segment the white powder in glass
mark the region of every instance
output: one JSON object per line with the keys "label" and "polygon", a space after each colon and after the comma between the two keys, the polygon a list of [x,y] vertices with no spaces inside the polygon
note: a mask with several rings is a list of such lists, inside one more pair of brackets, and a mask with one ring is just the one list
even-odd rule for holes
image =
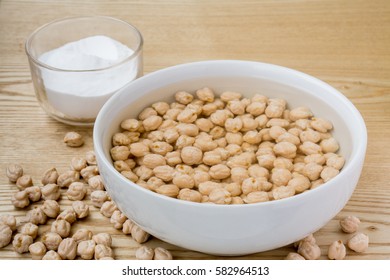
{"label": "white powder in glass", "polygon": [[95,69],[106,68],[121,62],[133,54],[133,50],[113,39],[106,36],[99,35],[85,38],[77,41],[66,44],[58,48],[42,54],[39,58],[40,61],[52,67],[67,71],[54,70],[42,68],[42,77],[48,101],[55,109],[74,119],[92,119],[96,117],[100,109],[111,95],[127,83],[137,78],[140,61],[140,56],[130,60],[127,62],[105,70],[93,71]]}

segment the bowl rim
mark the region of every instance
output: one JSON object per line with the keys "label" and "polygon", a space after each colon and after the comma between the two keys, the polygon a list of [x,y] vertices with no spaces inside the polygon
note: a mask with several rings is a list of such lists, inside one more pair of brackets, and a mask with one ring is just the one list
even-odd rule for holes
{"label": "bowl rim", "polygon": [[[105,117],[104,116],[111,111],[111,106],[115,103],[115,99],[125,93],[128,89],[136,85],[144,83],[162,73],[179,71],[183,68],[192,67],[202,67],[209,64],[219,64],[223,65],[244,64],[251,66],[259,65],[263,67],[269,67],[273,70],[285,72],[303,79],[322,87],[335,96],[352,112],[359,125],[361,137],[357,139],[357,145],[355,149],[359,153],[352,153],[349,160],[349,164],[343,167],[340,174],[350,173],[355,166],[359,163],[359,158],[363,157],[363,162],[366,153],[367,145],[367,129],[363,118],[357,108],[353,105],[351,101],[336,89],[323,81],[300,71],[279,65],[255,61],[237,60],[204,60],[176,65],[154,71],[143,76],[128,84],[112,96],[104,105],[100,111],[96,119],[93,131],[93,135],[99,135],[102,128],[100,124]],[[177,199],[162,195],[146,189],[127,179],[118,172],[105,156],[102,143],[102,139],[94,136],[93,141],[95,151],[103,164],[107,167],[111,174],[110,175],[117,177],[120,181],[133,187],[138,191],[140,191],[155,198],[186,207],[198,207],[214,209],[231,209],[259,207],[271,207],[274,205],[282,206],[284,204],[296,203],[303,199],[324,191],[326,191],[327,186],[331,183],[336,185],[342,179],[338,175],[327,182],[314,189],[284,199],[248,204],[232,204],[222,205],[211,203],[200,203]]]}

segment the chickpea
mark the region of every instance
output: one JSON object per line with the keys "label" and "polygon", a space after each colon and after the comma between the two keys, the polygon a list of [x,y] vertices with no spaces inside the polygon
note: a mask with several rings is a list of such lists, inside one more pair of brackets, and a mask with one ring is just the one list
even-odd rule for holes
{"label": "chickpea", "polygon": [[151,177],[147,182],[148,189],[153,190],[151,191],[156,191],[157,188],[165,184],[163,180],[157,177]]}
{"label": "chickpea", "polygon": [[250,177],[263,177],[267,178],[269,177],[269,173],[268,169],[264,168],[257,164],[253,165],[251,165],[248,169],[248,173]]}
{"label": "chickpea", "polygon": [[72,204],[72,208],[75,214],[77,219],[82,219],[88,216],[89,214],[89,206],[82,201],[74,201]]}
{"label": "chickpea", "polygon": [[159,166],[154,168],[153,171],[154,175],[159,178],[166,182],[168,182],[172,181],[174,173],[174,169],[171,166],[165,165],[161,166]]}
{"label": "chickpea", "polygon": [[331,157],[326,160],[326,165],[329,167],[331,167],[338,170],[341,170],[345,163],[345,159],[341,156],[337,156]]}
{"label": "chickpea", "polygon": [[35,242],[29,246],[29,251],[31,255],[33,260],[41,260],[46,253],[46,249],[45,245],[41,242]]}
{"label": "chickpea", "polygon": [[207,87],[205,87],[196,91],[196,96],[197,96],[199,100],[206,102],[213,102],[215,97],[213,90]]}
{"label": "chickpea", "polygon": [[164,156],[169,152],[171,152],[173,151],[173,147],[169,144],[165,142],[158,141],[150,145],[150,148],[153,153],[158,154]]}
{"label": "chickpea", "polygon": [[16,252],[20,254],[27,252],[28,252],[29,248],[29,246],[33,243],[33,239],[31,236],[19,233],[15,235],[12,243],[15,251]]}
{"label": "chickpea", "polygon": [[151,248],[146,246],[142,246],[138,248],[135,253],[135,256],[137,260],[153,260],[154,254],[154,250]]}
{"label": "chickpea", "polygon": [[298,129],[305,130],[311,128],[311,124],[310,126],[311,120],[307,119],[300,119],[298,120],[293,123],[293,127],[300,128]]}
{"label": "chickpea", "polygon": [[112,238],[110,234],[106,233],[99,233],[95,235],[93,235],[92,239],[96,244],[100,244],[104,245],[108,247],[111,247],[112,245]]}
{"label": "chickpea", "polygon": [[324,165],[326,160],[324,156],[321,154],[311,154],[307,156],[305,156],[304,161],[304,163],[308,163],[313,162],[320,165]]}
{"label": "chickpea", "polygon": [[26,192],[31,203],[32,202],[36,202],[40,200],[41,198],[41,191],[40,187],[36,186],[32,186],[25,189]]}
{"label": "chickpea", "polygon": [[80,178],[80,173],[76,171],[72,170],[69,170],[58,176],[57,183],[59,187],[69,187],[70,184],[74,182],[77,182]]}
{"label": "chickpea", "polygon": [[115,133],[112,139],[112,142],[113,146],[125,146],[130,144],[131,143],[131,139],[126,134],[122,133]]}
{"label": "chickpea", "polygon": [[261,134],[255,130],[253,131],[249,131],[245,133],[243,137],[243,141],[244,141],[250,144],[259,144],[261,141]]}
{"label": "chickpea", "polygon": [[173,258],[170,252],[167,250],[161,247],[158,247],[154,249],[154,260],[172,260]]}
{"label": "chickpea", "polygon": [[75,201],[78,200],[82,200],[85,196],[87,192],[86,187],[83,182],[74,182],[70,184],[68,189],[66,193],[69,200]]}
{"label": "chickpea", "polygon": [[127,219],[123,224],[122,230],[124,234],[131,234],[131,230],[134,224],[134,222],[129,219]]}
{"label": "chickpea", "polygon": [[216,126],[212,128],[209,134],[211,135],[213,139],[218,139],[223,137],[227,134],[226,133],[225,129],[219,126]]}
{"label": "chickpea", "polygon": [[282,186],[275,188],[272,190],[272,194],[274,199],[277,200],[290,197],[295,195],[295,188],[292,186]]}
{"label": "chickpea", "polygon": [[89,165],[95,165],[97,164],[96,160],[96,156],[94,151],[92,150],[86,152],[85,157],[86,160]]}
{"label": "chickpea", "polygon": [[141,181],[147,180],[154,175],[152,169],[149,168],[144,165],[141,166],[137,167],[134,170],[135,174],[138,176],[139,180],[143,180]]}
{"label": "chickpea", "polygon": [[335,169],[336,168],[326,166],[326,167],[323,168],[320,175],[322,179],[326,182],[333,178],[337,175],[339,174],[339,170]]}
{"label": "chickpea", "polygon": [[149,239],[150,235],[150,234],[145,231],[138,226],[139,225],[134,224],[131,231],[132,238],[137,242],[141,244],[145,242]]}
{"label": "chickpea", "polygon": [[222,188],[222,185],[219,183],[214,182],[210,181],[208,181],[200,183],[198,187],[198,191],[203,195],[207,195],[208,196],[211,192],[213,190],[217,188]]}
{"label": "chickpea", "polygon": [[113,201],[105,201],[102,205],[100,209],[101,214],[108,218],[112,218],[111,217],[114,211],[118,210],[117,206],[116,205]]}
{"label": "chickpea", "polygon": [[253,102],[249,104],[246,108],[246,112],[256,117],[257,117],[263,114],[265,110],[266,106],[266,105],[264,102],[260,102],[256,101],[258,102]]}
{"label": "chickpea", "polygon": [[164,102],[157,102],[153,104],[152,103],[152,108],[161,116],[165,114],[169,109],[170,107],[168,103]]}
{"label": "chickpea", "polygon": [[187,105],[188,104],[192,101],[194,97],[189,93],[185,91],[180,91],[176,93],[175,96],[176,101],[180,103],[181,104]]}
{"label": "chickpea", "polygon": [[134,132],[138,131],[141,126],[141,122],[135,119],[124,119],[126,120],[122,121],[120,125],[122,129],[132,132]]}
{"label": "chickpea", "polygon": [[[147,107],[139,113],[138,118],[141,121],[143,121],[152,116],[156,116],[158,115],[156,111],[152,108],[151,107]],[[139,131],[141,127],[141,124],[138,125],[140,126],[136,128],[138,129],[133,128],[133,131]],[[134,122],[135,124],[137,123],[135,122]]]}
{"label": "chickpea", "polygon": [[41,207],[37,207],[33,209],[29,211],[28,210],[26,217],[28,221],[32,223],[37,225],[41,224],[45,224],[47,220],[47,216],[46,215],[43,211]]}
{"label": "chickpea", "polygon": [[231,168],[238,167],[242,167],[247,168],[251,165],[252,161],[249,157],[244,156],[243,153],[236,156],[234,156],[230,158],[229,159],[226,164],[227,164],[227,166]]}
{"label": "chickpea", "polygon": [[310,189],[313,189],[323,184],[324,184],[324,183],[323,179],[319,179],[314,181],[311,183],[311,185]]}
{"label": "chickpea", "polygon": [[256,128],[260,130],[261,129],[265,128],[266,124],[267,123],[269,119],[268,118],[265,114],[263,114],[259,116],[255,118],[255,119],[257,126]]}
{"label": "chickpea", "polygon": [[187,146],[183,148],[181,152],[181,158],[184,163],[189,165],[200,164],[202,161],[203,153],[200,149],[196,147]]}
{"label": "chickpea", "polygon": [[16,220],[15,216],[8,214],[4,214],[0,216],[0,224],[4,224],[10,227],[12,231],[15,231],[16,229]]}
{"label": "chickpea", "polygon": [[198,116],[196,112],[193,110],[187,108],[183,110],[178,114],[177,119],[179,122],[186,123],[191,123],[195,122]]}
{"label": "chickpea", "polygon": [[62,260],[62,259],[58,253],[53,250],[49,250],[49,252],[48,250],[44,256],[43,256],[42,260]]}
{"label": "chickpea", "polygon": [[303,175],[307,177],[312,181],[319,179],[321,172],[322,174],[323,167],[320,165],[313,162],[312,162],[305,165],[302,171]]}
{"label": "chickpea", "polygon": [[296,136],[288,132],[285,132],[276,139],[276,141],[277,143],[282,142],[289,142],[295,145],[299,145],[300,143],[300,139]]}
{"label": "chickpea", "polygon": [[[87,163],[86,159],[79,157],[73,157],[71,161],[71,162],[70,166],[72,170],[80,172],[80,171],[86,167],[87,167]],[[58,175],[57,178],[58,180]],[[56,183],[55,181],[54,183]]]}
{"label": "chickpea", "polygon": [[273,163],[276,158],[273,154],[266,154],[258,156],[257,155],[257,159],[259,166],[267,169],[271,169],[273,167]]}
{"label": "chickpea", "polygon": [[364,252],[368,248],[369,242],[369,237],[366,235],[362,233],[356,233],[348,240],[347,245],[350,249],[356,252],[360,253]]}
{"label": "chickpea", "polygon": [[268,182],[266,178],[262,177],[252,178],[254,177],[249,177],[242,182],[242,186],[241,186],[243,195],[246,195],[252,192],[259,191],[268,191],[271,189],[272,185],[272,184]]}
{"label": "chickpea", "polygon": [[249,174],[247,169],[242,167],[235,167],[230,170],[231,175],[231,180],[236,183],[240,184],[246,179],[249,177]]}
{"label": "chickpea", "polygon": [[307,142],[318,143],[321,139],[321,137],[319,133],[318,132],[311,129],[308,129],[301,132],[300,131],[299,137],[302,143]]}
{"label": "chickpea", "polygon": [[198,135],[199,133],[199,129],[195,124],[181,123],[176,126],[176,127],[180,135],[185,135],[190,137],[194,137]]}
{"label": "chickpea", "polygon": [[[99,170],[97,166],[93,165],[89,166],[88,166],[80,171],[80,175],[87,181],[92,177],[99,175]],[[125,161],[128,162],[128,160]]]}
{"label": "chickpea", "polygon": [[238,132],[238,133],[227,132],[225,137],[228,144],[235,144],[241,146],[243,142],[243,138],[242,134]]}
{"label": "chickpea", "polygon": [[231,202],[231,193],[224,189],[219,187],[212,190],[209,194],[209,201],[216,204],[230,204]]}
{"label": "chickpea", "polygon": [[12,236],[12,232],[11,228],[7,225],[2,223],[0,223],[0,248],[2,248],[6,246],[11,242]]}
{"label": "chickpea", "polygon": [[164,114],[163,119],[165,120],[169,120],[176,121],[178,116],[182,110],[183,109],[173,108],[171,109],[170,109]]}
{"label": "chickpea", "polygon": [[202,196],[198,191],[187,188],[184,188],[180,190],[178,195],[177,197],[178,199],[190,201],[195,202],[201,202]]}
{"label": "chickpea", "polygon": [[214,124],[208,119],[204,118],[200,118],[195,121],[196,126],[198,127],[200,131],[205,132],[209,132],[214,126]]}
{"label": "chickpea", "polygon": [[178,174],[174,176],[172,183],[181,189],[186,188],[192,189],[195,185],[195,181],[193,177],[187,174]]}
{"label": "chickpea", "polygon": [[332,137],[331,138],[325,139],[320,142],[320,146],[322,150],[323,153],[330,153],[328,152],[334,153],[339,150],[339,145],[336,139]]}
{"label": "chickpea", "polygon": [[265,115],[269,118],[280,118],[283,114],[284,109],[285,111],[285,105],[274,102],[270,102],[272,103],[269,103],[265,110]]}
{"label": "chickpea", "polygon": [[77,244],[73,238],[67,238],[63,240],[62,240],[58,247],[58,253],[62,259],[73,260],[76,258],[77,252]]}
{"label": "chickpea", "polygon": [[312,117],[313,115],[309,108],[305,107],[299,107],[295,108],[290,111],[289,118],[292,121],[296,121],[300,119],[308,119]]}
{"label": "chickpea", "polygon": [[294,252],[290,252],[286,257],[285,260],[305,260],[305,258],[299,254]]}
{"label": "chickpea", "polygon": [[56,220],[64,220],[70,223],[71,224],[75,222],[77,218],[75,211],[72,209],[67,209],[63,211],[57,216]]}
{"label": "chickpea", "polygon": [[61,243],[62,239],[62,238],[58,233],[52,232],[47,232],[43,234],[42,239],[41,239],[44,244],[48,250],[57,250],[60,243]]}
{"label": "chickpea", "polygon": [[266,127],[271,127],[276,126],[281,127],[286,129],[289,126],[290,122],[288,120],[279,118],[273,118],[271,119],[267,122]]}
{"label": "chickpea", "polygon": [[77,248],[76,254],[85,260],[91,260],[93,257],[94,256],[96,243],[92,240],[83,240],[78,243]]}
{"label": "chickpea", "polygon": [[225,91],[220,95],[220,99],[224,102],[228,102],[234,100],[240,100],[242,98],[242,94],[240,93],[229,91]]}
{"label": "chickpea", "polygon": [[132,162],[134,162],[134,166],[133,167],[129,167],[131,166],[126,162],[127,160],[126,161],[120,160],[115,161],[114,164],[115,169],[119,171],[120,172],[125,171],[129,171],[133,168],[135,167],[135,164],[134,160],[132,159],[131,158]]}
{"label": "chickpea", "polygon": [[241,116],[241,117],[243,125],[241,131],[244,132],[245,132],[257,129],[258,125],[258,121],[256,120],[251,116],[248,116],[245,115]]}
{"label": "chickpea", "polygon": [[312,119],[310,123],[311,127],[315,129],[316,131],[320,132],[325,133],[333,128],[333,126],[331,122],[327,120],[320,118],[312,118]]}
{"label": "chickpea", "polygon": [[276,140],[277,139],[282,135],[285,133],[286,133],[286,129],[280,126],[274,125],[276,126],[272,126],[269,130],[269,133],[270,137]]}
{"label": "chickpea", "polygon": [[346,254],[346,248],[342,241],[340,240],[336,241],[335,241],[329,246],[328,253],[328,258],[331,260],[341,260],[345,258]]}
{"label": "chickpea", "polygon": [[271,182],[272,182],[277,186],[285,186],[291,180],[292,176],[291,172],[287,169],[281,168],[275,168],[272,170],[271,177]]}
{"label": "chickpea", "polygon": [[247,194],[243,201],[248,204],[254,203],[263,202],[269,201],[269,197],[267,192],[263,191],[255,191]]}
{"label": "chickpea", "polygon": [[56,169],[56,168],[53,167],[45,171],[41,181],[43,185],[52,184],[56,184],[58,179],[59,175]]}
{"label": "chickpea", "polygon": [[202,108],[202,113],[200,113],[204,116],[208,117],[213,113],[217,111],[217,109],[221,109],[225,106],[223,105],[222,107],[218,107],[215,103],[209,103],[205,104]]}
{"label": "chickpea", "polygon": [[131,171],[130,170],[128,171],[122,171],[121,173],[124,177],[133,182],[137,182],[139,178],[138,177],[138,176]]}
{"label": "chickpea", "polygon": [[84,229],[78,229],[73,235],[72,237],[74,241],[78,244],[82,241],[91,240],[93,235],[93,234],[90,230]]}
{"label": "chickpea", "polygon": [[173,184],[166,184],[161,186],[160,185],[157,189],[156,187],[156,192],[163,195],[174,198],[178,196],[180,188]]}
{"label": "chickpea", "polygon": [[227,108],[235,115],[243,115],[245,112],[246,106],[239,100],[232,100],[227,103]]}
{"label": "chickpea", "polygon": [[212,179],[224,179],[229,177],[231,173],[230,172],[230,168],[223,164],[218,164],[211,167],[209,173]]}
{"label": "chickpea", "polygon": [[76,132],[67,132],[63,140],[65,144],[70,147],[79,147],[83,145],[84,143],[83,137],[78,133]]}
{"label": "chickpea", "polygon": [[[164,131],[163,134],[164,139],[168,144],[172,144],[173,143],[178,139],[180,135],[176,127],[172,128],[170,128]],[[198,119],[197,121],[199,121]]]}
{"label": "chickpea", "polygon": [[318,245],[317,244],[306,241],[302,242],[301,242],[298,248],[298,254],[302,255],[306,260],[314,260],[319,259],[321,255],[321,251]]}
{"label": "chickpea", "polygon": [[297,149],[295,145],[289,142],[278,142],[273,148],[273,152],[274,150],[275,154],[286,158],[293,158],[297,155],[296,154]]}
{"label": "chickpea", "polygon": [[53,200],[45,200],[41,208],[45,215],[50,218],[55,218],[59,215],[60,211],[60,207],[57,201]]}
{"label": "chickpea", "polygon": [[16,180],[16,185],[19,189],[20,190],[24,190],[29,187],[33,186],[33,182],[31,176],[29,175],[24,175],[20,177]]}
{"label": "chickpea", "polygon": [[88,182],[88,184],[94,192],[95,189],[96,190],[105,190],[104,184],[102,179],[100,175],[96,175],[94,176],[89,178],[87,182]]}
{"label": "chickpea", "polygon": [[16,164],[10,164],[9,166],[8,164],[6,171],[6,175],[8,178],[10,182],[15,183],[22,175],[23,177],[23,169],[20,165]]}
{"label": "chickpea", "polygon": [[92,205],[98,208],[100,208],[104,202],[108,201],[109,199],[109,197],[106,191],[98,190],[97,191],[93,191],[90,196],[91,196],[91,199]]}
{"label": "chickpea", "polygon": [[232,204],[244,204],[244,203],[243,199],[239,196],[234,196],[236,197],[232,197],[231,205]]}
{"label": "chickpea", "polygon": [[[149,152],[150,151],[148,146],[143,143],[139,142],[135,143],[130,144],[130,147],[129,154],[131,154],[134,156],[138,157],[142,157],[148,154]],[[118,160],[125,160],[128,158],[122,157],[123,158]],[[116,160],[118,159],[113,159]]]}
{"label": "chickpea", "polygon": [[293,187],[295,190],[295,194],[301,193],[309,189],[311,186],[310,180],[307,177],[303,176],[299,176],[294,178],[293,178],[288,182],[288,186]]}
{"label": "chickpea", "polygon": [[348,233],[355,233],[358,229],[360,222],[360,221],[357,217],[353,216],[348,216],[340,220],[340,226],[343,232]]}
{"label": "chickpea", "polygon": [[68,237],[70,233],[71,225],[68,221],[64,220],[57,220],[53,222],[51,226],[51,232],[56,233],[62,237],[63,238],[64,238]]}
{"label": "chickpea", "polygon": [[38,232],[38,227],[37,225],[30,222],[29,222],[25,224],[20,228],[20,232],[21,234],[30,235],[34,240],[37,236]]}
{"label": "chickpea", "polygon": [[127,218],[121,211],[117,210],[115,211],[114,211],[110,219],[110,221],[115,229],[122,229],[123,225],[123,224],[127,219]]}

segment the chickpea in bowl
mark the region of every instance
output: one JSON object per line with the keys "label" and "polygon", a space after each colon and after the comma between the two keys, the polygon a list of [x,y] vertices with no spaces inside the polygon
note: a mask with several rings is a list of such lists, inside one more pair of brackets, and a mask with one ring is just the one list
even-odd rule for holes
{"label": "chickpea in bowl", "polygon": [[[359,178],[365,155],[367,137],[364,122],[356,108],[339,92],[325,83],[305,74],[283,67],[256,62],[240,61],[205,61],[176,66],[151,73],[130,84],[111,98],[99,113],[94,130],[94,143],[98,165],[107,190],[122,212],[150,234],[167,242],[193,250],[220,255],[239,255],[268,250],[289,244],[319,229],[337,214],[350,198]],[[290,123],[297,123],[301,114],[309,115],[302,122],[311,122],[309,127],[294,127]],[[220,100],[216,110],[206,107],[205,113],[195,113],[202,100],[202,112],[207,104]],[[265,182],[253,179],[251,175],[269,171]],[[203,182],[194,180],[196,171],[205,177],[207,172],[210,179]],[[259,121],[246,121],[245,115],[250,118],[265,121],[264,127],[259,127]],[[178,132],[177,140],[173,129],[164,138],[164,133],[174,127]],[[321,136],[318,141],[301,141],[315,138],[316,132]],[[121,133],[134,138],[127,143]],[[268,98],[264,105],[258,104],[262,98]],[[198,135],[191,135],[193,129],[198,128]],[[239,98],[233,97],[234,93],[243,94]],[[194,110],[185,111],[191,104]],[[251,129],[250,124],[256,123],[257,127]],[[245,159],[236,157],[245,153]],[[214,92],[214,101],[208,101],[211,97]],[[243,124],[250,126],[242,131]],[[218,155],[211,153],[218,149]],[[260,106],[265,106],[262,114]]]}

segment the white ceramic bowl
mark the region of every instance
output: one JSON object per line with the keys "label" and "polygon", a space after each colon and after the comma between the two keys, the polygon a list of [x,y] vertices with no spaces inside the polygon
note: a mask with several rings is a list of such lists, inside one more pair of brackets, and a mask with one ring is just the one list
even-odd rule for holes
{"label": "white ceramic bowl", "polygon": [[[334,88],[315,78],[300,72],[279,66],[257,62],[241,61],[204,61],[166,68],[147,75],[133,82],[109,99],[98,115],[94,129],[94,144],[99,168],[108,192],[123,213],[152,235],[167,242],[192,250],[218,255],[243,255],[273,249],[292,243],[321,228],[343,208],[352,194],[358,181],[364,161],[367,141],[366,127],[360,114],[350,101]],[[173,101],[173,94],[180,90],[192,91],[205,86],[210,87],[218,93],[227,90],[240,92],[249,97],[256,93],[261,93],[269,97],[278,97],[286,99],[290,107],[307,106],[319,117],[329,119],[334,125],[333,135],[339,141],[341,154],[346,158],[346,163],[340,174],[328,182],[313,190],[283,200],[247,205],[219,205],[194,203],[166,197],[147,190],[129,181],[114,169],[110,156],[111,140],[113,134],[118,131],[120,122],[126,118],[135,117],[145,107],[157,101]]]}

